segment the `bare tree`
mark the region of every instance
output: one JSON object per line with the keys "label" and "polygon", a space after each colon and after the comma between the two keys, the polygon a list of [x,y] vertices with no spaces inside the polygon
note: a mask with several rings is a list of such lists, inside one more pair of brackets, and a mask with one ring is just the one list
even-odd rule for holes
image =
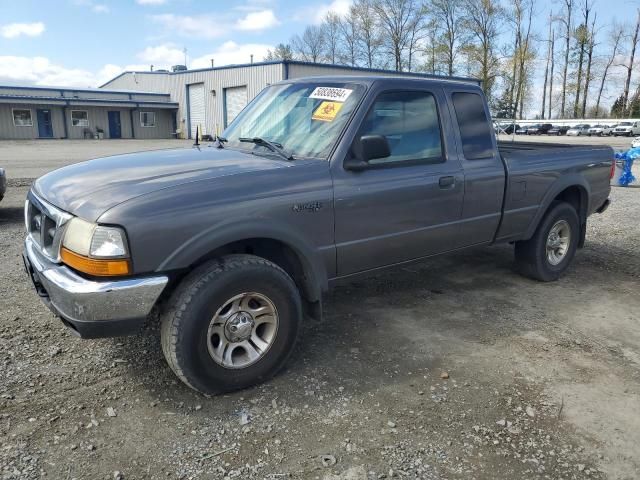
{"label": "bare tree", "polygon": [[325,39],[324,32],[321,27],[315,25],[311,25],[306,27],[301,37],[297,35],[292,38],[291,42],[293,49],[294,55],[302,59],[302,60],[316,63],[321,61],[323,53],[325,49]]}
{"label": "bare tree", "polygon": [[597,97],[595,108],[596,115],[600,113],[600,105],[605,83],[610,69],[617,57],[619,53],[621,40],[624,34],[624,28],[618,24],[613,24],[610,33],[610,39],[611,53],[608,58],[601,76],[601,81]]}
{"label": "bare tree", "polygon": [[582,86],[584,57],[590,41],[589,22],[589,18],[592,8],[591,0],[584,0],[583,13],[583,23],[576,28],[574,33],[576,41],[578,52],[577,77],[576,83],[575,100],[573,114],[574,118],[580,117],[580,98]]}
{"label": "bare tree", "polygon": [[329,11],[326,15],[323,22],[322,27],[324,33],[326,54],[327,61],[332,64],[336,64],[338,59],[340,36],[340,28],[341,18],[334,12]]}
{"label": "bare tree", "polygon": [[279,43],[273,50],[269,49],[265,58],[266,61],[287,60],[293,60],[293,51],[291,45],[287,44]]}
{"label": "bare tree", "polygon": [[444,59],[447,74],[450,76],[454,75],[458,52],[459,45],[462,39],[464,18],[461,0],[430,0],[429,6],[430,14],[432,20],[431,27],[439,33],[439,41],[434,35],[430,47],[439,51]]}
{"label": "bare tree", "polygon": [[622,65],[626,68],[627,72],[623,96],[623,107],[626,115],[629,109],[629,95],[630,83],[634,67],[635,54],[637,45],[638,38],[638,34],[640,29],[640,9],[638,9],[638,14],[634,32],[631,42],[631,50],[629,62],[628,64]]}
{"label": "bare tree", "polygon": [[582,100],[582,106],[581,110],[582,118],[586,118],[585,117],[587,106],[587,100],[589,92],[590,83],[592,78],[592,71],[593,55],[595,46],[596,30],[595,26],[596,24],[597,15],[595,12],[594,14],[589,35],[589,40],[587,50],[587,63],[585,77],[585,82]]}
{"label": "bare tree", "polygon": [[533,8],[533,0],[513,0],[513,7],[509,12],[508,19],[513,23],[514,37],[514,48],[512,58],[512,76],[509,94],[510,102],[515,106],[514,117],[517,117],[518,110],[522,117],[522,106],[524,95],[524,90],[528,82],[525,76],[528,70],[525,67],[526,63],[532,60],[531,37],[532,18],[534,13]]}
{"label": "bare tree", "polygon": [[477,74],[481,81],[484,93],[490,99],[494,83],[498,74],[499,60],[496,52],[499,33],[499,25],[504,16],[504,12],[497,0],[465,0],[464,7],[466,12],[465,25],[469,32],[471,39],[465,48],[470,64],[476,66]]}
{"label": "bare tree", "polygon": [[343,18],[341,18],[338,24],[341,40],[341,49],[344,60],[343,62],[351,66],[356,66],[361,53],[360,50],[361,43],[360,34],[360,23],[356,11],[356,7],[351,5],[348,12]]}
{"label": "bare tree", "polygon": [[375,0],[374,9],[380,20],[380,24],[385,36],[384,42],[394,62],[394,69],[397,71],[402,71],[405,51],[411,43],[413,32],[415,28],[416,17],[420,15],[417,5],[415,0]]}
{"label": "bare tree", "polygon": [[378,19],[373,7],[372,0],[357,0],[352,7],[353,12],[358,22],[360,35],[361,49],[363,53],[365,67],[372,68],[378,64],[376,57],[382,43]]}
{"label": "bare tree", "polygon": [[422,4],[412,17],[411,21],[408,27],[409,31],[407,46],[407,51],[406,70],[411,71],[413,70],[413,64],[414,56],[422,40],[425,38],[427,25],[426,20],[425,11],[426,7]]}
{"label": "bare tree", "polygon": [[565,11],[563,12],[563,16],[558,17],[558,20],[565,26],[565,36],[564,34],[565,41],[564,60],[562,80],[561,102],[560,111],[560,117],[565,118],[566,95],[567,77],[569,62],[570,45],[572,34],[572,24],[573,0],[564,0]]}

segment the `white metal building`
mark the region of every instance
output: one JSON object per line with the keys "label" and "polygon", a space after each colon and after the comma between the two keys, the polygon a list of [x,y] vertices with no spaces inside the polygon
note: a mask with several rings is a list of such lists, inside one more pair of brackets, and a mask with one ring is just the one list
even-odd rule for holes
{"label": "white metal building", "polygon": [[244,107],[251,100],[266,86],[286,79],[326,75],[364,75],[368,74],[434,77],[426,74],[410,73],[294,61],[276,61],[172,72],[160,71],[147,71],[125,72],[104,84],[101,88],[132,90],[170,94],[170,100],[178,104],[178,124],[179,135],[184,138],[193,138],[197,126],[199,133],[212,136],[222,132]]}
{"label": "white metal building", "polygon": [[152,93],[137,91],[118,91],[102,89],[87,89],[52,87],[14,86],[0,86],[0,139],[65,138],[77,139],[101,137],[106,138],[170,138],[175,135],[178,104],[172,101],[167,93]]}

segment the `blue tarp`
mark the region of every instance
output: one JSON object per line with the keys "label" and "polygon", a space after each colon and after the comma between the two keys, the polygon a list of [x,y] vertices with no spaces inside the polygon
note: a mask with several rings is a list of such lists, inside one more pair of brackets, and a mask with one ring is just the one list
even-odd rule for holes
{"label": "blue tarp", "polygon": [[618,180],[619,186],[627,186],[631,183],[635,181],[636,179],[632,173],[632,169],[633,163],[636,158],[640,157],[640,147],[636,147],[630,149],[625,152],[617,153],[615,155],[616,160],[623,160],[623,172]]}

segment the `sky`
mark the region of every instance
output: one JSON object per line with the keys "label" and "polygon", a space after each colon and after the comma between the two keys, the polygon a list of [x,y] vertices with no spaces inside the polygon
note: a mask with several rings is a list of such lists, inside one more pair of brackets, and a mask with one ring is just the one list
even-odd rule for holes
{"label": "sky", "polygon": [[81,87],[98,86],[125,70],[148,70],[152,63],[157,69],[185,63],[183,48],[187,48],[187,63],[190,69],[210,66],[212,57],[216,66],[237,63],[249,63],[251,53],[256,61],[262,60],[268,49],[281,42],[287,42],[292,35],[301,32],[307,24],[320,22],[327,11],[347,12],[350,0],[229,0],[225,1],[171,0],[0,0],[0,84],[64,85]]}
{"label": "sky", "polygon": [[[152,63],[156,69],[184,63],[186,47],[188,68],[210,67],[212,57],[216,66],[249,62],[252,53],[256,62],[262,60],[268,49],[281,42],[288,42],[292,35],[302,32],[306,25],[320,22],[327,11],[346,12],[352,0],[111,0],[0,0],[0,84],[25,84],[88,87],[97,87],[125,70],[147,70]],[[613,21],[633,23],[640,0],[593,0],[601,28],[602,44],[606,43],[606,29]],[[542,37],[546,37],[546,20],[550,11],[559,12],[560,0],[537,0],[536,5],[536,29]],[[540,52],[534,90],[540,89],[544,53]],[[509,39],[506,31],[501,42],[508,46]]]}

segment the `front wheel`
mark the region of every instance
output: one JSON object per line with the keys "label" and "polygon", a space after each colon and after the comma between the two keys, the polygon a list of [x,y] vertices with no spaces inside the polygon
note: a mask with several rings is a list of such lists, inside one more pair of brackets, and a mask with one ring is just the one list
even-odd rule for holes
{"label": "front wheel", "polygon": [[270,261],[253,255],[230,255],[201,266],[185,278],[170,298],[168,306],[162,314],[161,335],[163,352],[171,369],[185,384],[204,394],[217,394],[248,387],[269,379],[283,367],[293,350],[301,324],[302,313],[300,296],[293,281],[286,272]]}
{"label": "front wheel", "polygon": [[518,272],[527,277],[546,282],[557,280],[565,273],[575,255],[580,236],[580,224],[578,214],[573,206],[564,202],[558,202],[553,204],[540,223],[531,239],[524,241],[516,242],[515,249],[516,268]]}

